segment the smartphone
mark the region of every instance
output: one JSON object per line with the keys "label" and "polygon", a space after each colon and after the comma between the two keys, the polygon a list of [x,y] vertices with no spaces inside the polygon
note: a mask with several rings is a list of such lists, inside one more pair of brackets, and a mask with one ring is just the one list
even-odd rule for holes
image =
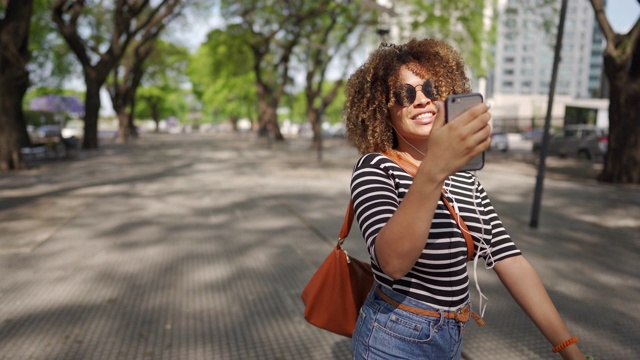
{"label": "smartphone", "polygon": [[[465,94],[452,95],[446,98],[445,103],[445,112],[446,114],[445,121],[448,122],[454,119],[472,107],[483,102],[483,96],[478,93],[471,93]],[[483,152],[473,157],[463,168],[458,171],[473,171],[482,169],[484,166],[485,153]]]}

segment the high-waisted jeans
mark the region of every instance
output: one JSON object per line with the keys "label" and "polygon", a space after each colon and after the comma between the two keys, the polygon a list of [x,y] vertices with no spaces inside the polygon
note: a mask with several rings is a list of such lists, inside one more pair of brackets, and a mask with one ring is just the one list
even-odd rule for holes
{"label": "high-waisted jeans", "polygon": [[[380,285],[374,285],[360,311],[356,326],[352,338],[352,347],[353,359],[383,360],[400,359],[417,360],[436,359],[457,360],[461,357],[463,333],[466,324],[452,319],[445,318],[442,311],[410,298]],[[383,293],[399,303],[423,309],[440,312],[440,317],[432,317],[419,315],[399,309],[383,300],[375,291],[376,286],[380,288]]]}

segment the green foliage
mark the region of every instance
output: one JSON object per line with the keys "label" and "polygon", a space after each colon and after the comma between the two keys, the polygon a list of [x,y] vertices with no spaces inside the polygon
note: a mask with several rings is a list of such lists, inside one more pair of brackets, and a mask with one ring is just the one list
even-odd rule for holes
{"label": "green foliage", "polygon": [[187,73],[187,68],[190,61],[190,55],[186,48],[170,43],[163,41],[158,41],[154,50],[144,63],[144,75],[142,81],[145,86],[157,86],[165,88],[172,88],[176,89],[181,87],[188,83],[189,79]]}
{"label": "green foliage", "polygon": [[181,115],[173,111],[180,105],[171,103],[170,99],[176,101],[176,96],[172,96],[163,89],[158,87],[150,86],[148,87],[143,87],[138,89],[137,94],[137,98],[134,116],[139,119],[149,119],[157,116],[158,120],[167,117]]}
{"label": "green foliage", "polygon": [[55,114],[47,112],[42,111],[38,111],[24,110],[23,114],[26,124],[32,126],[37,127],[42,125],[51,124],[56,124],[55,118]]}
{"label": "green foliage", "polygon": [[[342,121],[342,106],[346,100],[346,96],[343,83],[339,88],[334,99],[324,108],[323,117],[323,121],[331,123],[331,124]],[[287,106],[291,107],[290,120],[294,123],[300,123],[307,122],[306,108],[307,100],[304,91],[300,91],[290,97]],[[322,87],[322,95],[325,96],[331,91],[336,81],[325,81]],[[316,98],[316,102],[320,101],[320,97]],[[313,105],[318,107],[317,103]]]}
{"label": "green foliage", "polygon": [[52,0],[34,0],[34,4],[33,13],[30,26],[29,43],[29,49],[31,56],[28,68],[30,75],[30,80],[33,85],[53,88],[60,87],[72,77],[80,75],[80,67],[64,40],[60,35],[55,25],[51,19],[51,6]]}
{"label": "green foliage", "polygon": [[182,119],[186,118],[191,108],[188,104],[186,99],[189,92],[186,88],[189,82],[186,72],[190,57],[187,49],[168,42],[158,41],[153,52],[149,56],[144,63],[144,72],[141,87],[137,89],[134,117],[140,119],[148,119],[157,116],[157,120],[172,116]]}
{"label": "green foliage", "polygon": [[[332,102],[324,109],[324,116],[323,120],[331,123],[342,122],[342,109],[343,105],[346,101],[346,94],[344,90],[344,83],[338,90],[336,96]],[[329,83],[328,86],[332,86]]]}
{"label": "green foliage", "polygon": [[241,39],[252,36],[239,27],[232,26],[224,30],[215,30],[209,33],[206,41],[193,55],[187,71],[193,86],[193,92],[203,105],[202,111],[206,114],[211,114],[212,118],[205,116],[205,121],[210,120],[218,121],[232,116],[255,118],[257,98],[253,68],[253,58],[250,50]]}
{"label": "green foliage", "polygon": [[495,15],[496,0],[444,0],[440,1],[406,0],[409,7],[409,12],[413,20],[410,25],[413,32],[419,31],[423,32],[425,36],[434,38],[448,42],[459,50],[464,58],[466,63],[475,75],[482,77],[486,76],[492,64],[492,60],[488,45],[495,43],[496,21],[485,24],[483,10],[487,7],[494,10]]}
{"label": "green foliage", "polygon": [[[328,4],[327,9],[317,16],[311,18],[304,23],[303,34],[297,53],[300,62],[305,64],[306,78],[305,91],[307,98],[306,105],[326,114],[329,107],[335,103],[335,95],[341,92],[334,89],[341,83],[337,82],[328,83],[327,78],[331,64],[334,69],[340,68],[344,70],[339,76],[344,79],[348,76],[347,70],[352,68],[351,63],[355,49],[361,45],[362,36],[365,31],[377,25],[377,13],[363,8],[359,2],[332,2]],[[332,114],[330,121],[332,122],[341,118]]]}

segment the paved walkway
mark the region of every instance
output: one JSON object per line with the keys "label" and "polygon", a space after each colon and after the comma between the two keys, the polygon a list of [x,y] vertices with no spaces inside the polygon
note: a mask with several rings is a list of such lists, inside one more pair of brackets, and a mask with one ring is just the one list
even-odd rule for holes
{"label": "paved walkway", "polygon": [[[78,160],[42,163],[37,169],[0,176],[0,359],[346,359],[350,357],[349,340],[315,328],[304,321],[299,293],[332,246],[346,206],[351,168],[357,156],[352,148],[341,146],[327,148],[321,164],[308,149],[308,141],[295,141],[269,148],[250,137],[186,134],[182,135],[149,135],[125,147],[108,146],[93,154],[83,153]],[[640,359],[640,189],[602,185],[554,171],[546,182],[539,230],[528,229],[534,168],[491,154],[487,168],[478,174],[512,236],[540,273],[550,293],[583,349],[601,359]],[[468,326],[464,359],[554,359],[546,342],[505,292],[493,272],[480,269],[480,285],[489,298],[486,327]],[[364,247],[356,229],[345,245],[351,254],[364,259]]]}

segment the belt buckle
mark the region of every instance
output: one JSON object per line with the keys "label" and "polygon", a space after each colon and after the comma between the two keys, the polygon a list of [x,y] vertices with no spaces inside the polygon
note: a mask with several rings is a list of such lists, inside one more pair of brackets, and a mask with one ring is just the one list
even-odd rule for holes
{"label": "belt buckle", "polygon": [[459,322],[466,323],[469,319],[470,315],[470,311],[469,310],[468,305],[465,306],[458,309],[454,312],[454,320]]}

